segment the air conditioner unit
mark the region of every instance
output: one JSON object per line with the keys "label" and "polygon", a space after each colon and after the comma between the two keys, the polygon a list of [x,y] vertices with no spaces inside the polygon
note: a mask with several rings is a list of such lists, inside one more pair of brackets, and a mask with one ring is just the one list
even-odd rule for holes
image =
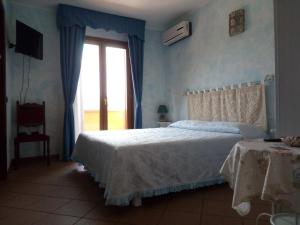
{"label": "air conditioner unit", "polygon": [[183,21],[164,32],[162,37],[163,41],[163,44],[168,46],[191,35],[192,33],[192,29],[191,22],[185,21]]}

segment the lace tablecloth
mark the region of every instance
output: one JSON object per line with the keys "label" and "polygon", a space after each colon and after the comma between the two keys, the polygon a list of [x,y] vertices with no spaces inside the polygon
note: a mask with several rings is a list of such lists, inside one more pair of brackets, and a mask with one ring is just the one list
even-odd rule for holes
{"label": "lace tablecloth", "polygon": [[236,144],[231,151],[223,165],[220,172],[229,183],[230,186],[234,191],[232,206],[240,215],[247,215],[250,211],[250,199],[259,197],[263,200],[267,200],[279,203],[284,206],[299,212],[300,210],[300,148],[293,148],[288,146],[283,143],[265,142],[261,140],[249,140],[247,141],[241,141]]}

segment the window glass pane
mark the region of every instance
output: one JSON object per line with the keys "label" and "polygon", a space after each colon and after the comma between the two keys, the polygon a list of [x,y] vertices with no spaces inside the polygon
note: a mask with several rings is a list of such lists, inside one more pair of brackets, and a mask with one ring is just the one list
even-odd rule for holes
{"label": "window glass pane", "polygon": [[83,130],[85,131],[100,130],[100,85],[99,66],[100,68],[99,61],[99,46],[92,44],[84,44],[82,60],[81,73],[81,85],[82,93],[81,97],[83,116]]}
{"label": "window glass pane", "polygon": [[113,47],[106,47],[106,69],[107,91],[107,100],[108,106],[107,110],[108,116],[108,130],[126,129],[126,94],[127,78],[126,80],[127,74],[127,68],[126,49],[119,48]]}

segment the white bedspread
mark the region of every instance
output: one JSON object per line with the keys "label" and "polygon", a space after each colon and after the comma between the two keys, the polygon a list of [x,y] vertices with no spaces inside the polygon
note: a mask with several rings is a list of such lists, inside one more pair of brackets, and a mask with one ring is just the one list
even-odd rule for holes
{"label": "white bedspread", "polygon": [[101,186],[105,188],[105,196],[107,204],[120,205],[128,205],[133,197],[147,197],[185,189],[191,189],[220,182],[222,180],[220,176],[219,171],[226,157],[235,143],[243,138],[240,134],[223,133],[200,131],[176,128],[154,128],[147,129],[116,131],[106,131],[83,133],[78,137],[73,155],[73,160],[83,163]]}

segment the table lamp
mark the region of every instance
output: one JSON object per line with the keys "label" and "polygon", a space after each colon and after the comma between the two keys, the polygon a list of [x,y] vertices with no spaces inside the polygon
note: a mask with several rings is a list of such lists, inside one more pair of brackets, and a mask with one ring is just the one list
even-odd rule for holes
{"label": "table lamp", "polygon": [[159,121],[162,122],[166,121],[165,114],[168,113],[168,109],[167,109],[166,105],[159,105],[157,112],[158,113],[160,114]]}

